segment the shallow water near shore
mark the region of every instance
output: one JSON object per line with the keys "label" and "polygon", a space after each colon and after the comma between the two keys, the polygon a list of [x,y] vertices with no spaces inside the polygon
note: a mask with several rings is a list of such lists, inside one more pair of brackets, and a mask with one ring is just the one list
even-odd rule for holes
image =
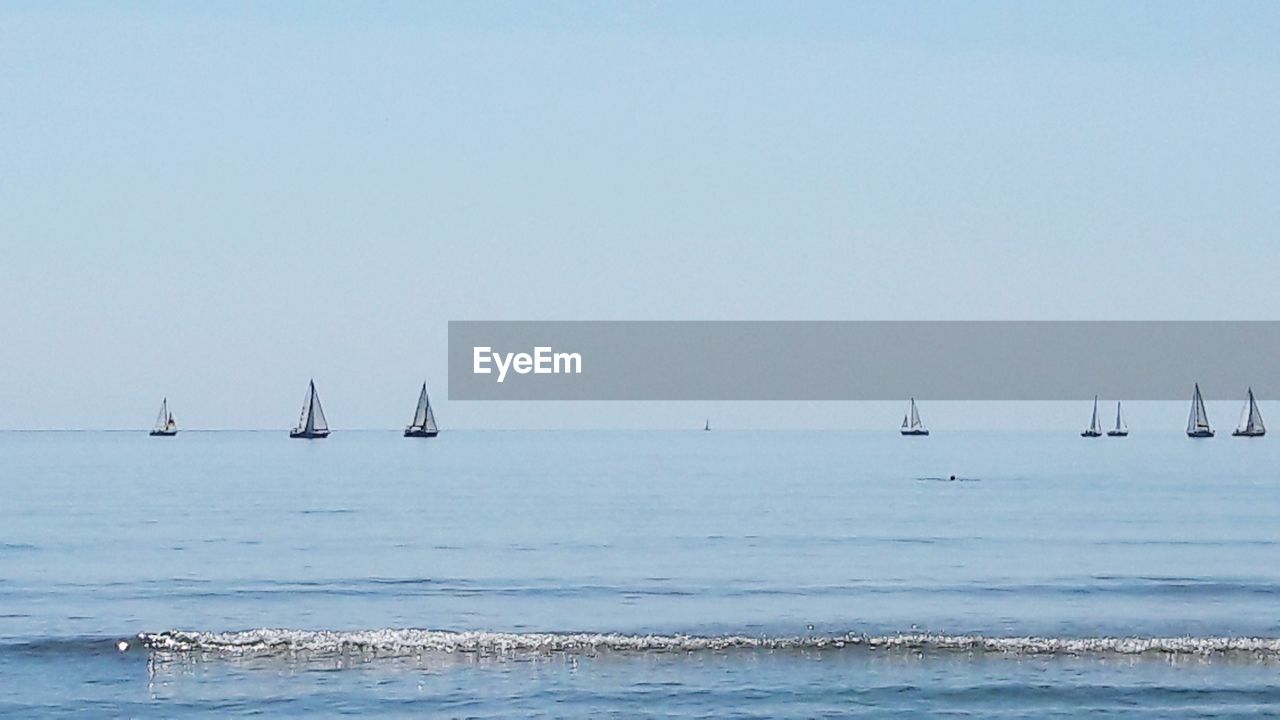
{"label": "shallow water near shore", "polygon": [[87,713],[136,715],[339,714],[759,716],[956,712],[1012,717],[1078,714],[1082,710],[1166,717],[1280,711],[1280,528],[1280,446],[1268,438],[1191,441],[1176,432],[1084,441],[1073,433],[956,432],[908,439],[891,432],[448,432],[427,441],[370,431],[337,433],[323,442],[292,441],[279,432],[189,432],[166,440],[135,433],[0,433],[0,676],[0,712],[7,716]]}

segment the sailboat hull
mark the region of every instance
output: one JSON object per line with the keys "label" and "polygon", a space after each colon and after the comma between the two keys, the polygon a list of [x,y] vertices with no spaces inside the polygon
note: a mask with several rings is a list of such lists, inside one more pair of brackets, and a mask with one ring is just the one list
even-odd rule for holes
{"label": "sailboat hull", "polygon": [[904,436],[929,436],[929,430],[925,429],[900,429],[900,434]]}
{"label": "sailboat hull", "polygon": [[1103,433],[1096,431],[1086,430],[1081,433],[1081,437],[1092,438],[1101,437]]}
{"label": "sailboat hull", "polygon": [[290,438],[301,439],[323,439],[329,437],[329,431],[299,431],[295,430],[289,433]]}
{"label": "sailboat hull", "polygon": [[433,438],[438,436],[439,431],[437,430],[413,429],[406,429],[403,434],[404,437],[409,438]]}
{"label": "sailboat hull", "polygon": [[177,435],[178,431],[176,430],[153,430],[149,432],[149,436],[156,437],[172,437]]}
{"label": "sailboat hull", "polygon": [[1191,438],[1207,438],[1214,437],[1214,431],[1210,430],[1198,430],[1194,431],[1188,431],[1187,436]]}
{"label": "sailboat hull", "polygon": [[1123,431],[1113,430],[1106,433],[1108,437],[1127,437],[1129,432]]}
{"label": "sailboat hull", "polygon": [[1232,435],[1238,437],[1261,437],[1265,435],[1266,430],[1237,430],[1233,431]]}

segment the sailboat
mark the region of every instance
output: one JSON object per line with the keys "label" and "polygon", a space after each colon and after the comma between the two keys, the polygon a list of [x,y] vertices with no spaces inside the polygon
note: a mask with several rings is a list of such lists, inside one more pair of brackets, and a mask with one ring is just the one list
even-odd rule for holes
{"label": "sailboat", "polygon": [[1232,432],[1233,436],[1258,437],[1265,435],[1265,427],[1251,389],[1249,387],[1247,405],[1242,411],[1241,419],[1238,428]]}
{"label": "sailboat", "polygon": [[327,438],[330,432],[327,423],[313,380],[309,384],[307,396],[303,404],[298,426],[290,431],[290,438],[315,439]]}
{"label": "sailboat", "polygon": [[704,431],[709,431],[711,430],[709,422],[709,418],[705,421],[704,427]]}
{"label": "sailboat", "polygon": [[1208,421],[1202,396],[1197,383],[1194,390],[1191,410],[1188,421],[1186,433],[1189,437],[1196,438],[1214,437],[1214,433]]}
{"label": "sailboat", "polygon": [[1108,437],[1126,437],[1128,434],[1128,430],[1121,413],[1121,403],[1117,402],[1116,420],[1115,427],[1107,432]]}
{"label": "sailboat", "polygon": [[412,422],[404,431],[404,437],[414,437],[429,438],[436,437],[439,432],[431,405],[429,400],[426,383],[424,381],[420,393]]}
{"label": "sailboat", "polygon": [[1098,417],[1098,396],[1095,395],[1091,420],[1089,427],[1081,433],[1081,437],[1101,437],[1102,433]]}
{"label": "sailboat", "polygon": [[900,430],[900,434],[906,436],[929,436],[929,431],[923,424],[921,420],[913,397],[911,399],[908,413],[904,417]]}
{"label": "sailboat", "polygon": [[172,414],[168,411],[167,404],[167,398],[164,398],[158,415],[152,430],[150,431],[149,435],[155,437],[169,437],[176,436],[178,430]]}

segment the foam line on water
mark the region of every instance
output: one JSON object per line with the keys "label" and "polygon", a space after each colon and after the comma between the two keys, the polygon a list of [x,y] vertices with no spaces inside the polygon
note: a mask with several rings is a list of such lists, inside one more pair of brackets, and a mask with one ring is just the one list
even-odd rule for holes
{"label": "foam line on water", "polygon": [[355,631],[261,629],[233,632],[170,631],[138,634],[142,646],[158,652],[209,654],[225,656],[302,655],[361,653],[396,656],[430,653],[468,653],[494,655],[562,652],[566,653],[631,652],[699,652],[733,650],[842,650],[994,653],[1016,655],[1141,655],[1145,654],[1186,655],[1248,654],[1280,660],[1280,638],[1246,637],[1002,637],[914,633],[876,636],[853,634],[826,636],[756,637],[744,635],[699,636],[592,633],[515,633],[390,629]]}

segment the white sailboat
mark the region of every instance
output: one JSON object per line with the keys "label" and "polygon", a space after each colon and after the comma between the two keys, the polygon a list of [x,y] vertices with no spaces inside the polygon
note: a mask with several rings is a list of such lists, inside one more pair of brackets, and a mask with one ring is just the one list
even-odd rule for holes
{"label": "white sailboat", "polygon": [[1265,435],[1266,430],[1251,388],[1249,388],[1247,404],[1242,411],[1241,419],[1237,429],[1232,432],[1233,436],[1258,437]]}
{"label": "white sailboat", "polygon": [[1128,434],[1127,424],[1124,422],[1121,411],[1121,403],[1117,402],[1116,418],[1115,427],[1107,432],[1108,437],[1126,437]]}
{"label": "white sailboat", "polygon": [[309,384],[307,396],[304,402],[298,426],[290,431],[290,438],[315,439],[327,438],[330,432],[327,423],[313,379]]}
{"label": "white sailboat", "polygon": [[1101,437],[1102,433],[1098,417],[1098,396],[1095,395],[1091,420],[1089,427],[1081,433],[1081,437]]}
{"label": "white sailboat", "polygon": [[929,436],[929,430],[923,425],[918,412],[914,398],[911,398],[908,412],[904,417],[900,430],[900,434],[906,436]]}
{"label": "white sailboat", "polygon": [[439,431],[429,399],[425,381],[421,389],[412,423],[404,431],[404,437],[414,437],[429,438],[436,437]]}
{"label": "white sailboat", "polygon": [[1197,383],[1195,385],[1191,408],[1186,431],[1187,436],[1194,438],[1205,438],[1214,436],[1214,432],[1210,426],[1201,393]]}
{"label": "white sailboat", "polygon": [[167,398],[163,398],[158,416],[152,429],[148,435],[155,437],[169,437],[176,436],[178,430],[174,419],[167,407]]}

